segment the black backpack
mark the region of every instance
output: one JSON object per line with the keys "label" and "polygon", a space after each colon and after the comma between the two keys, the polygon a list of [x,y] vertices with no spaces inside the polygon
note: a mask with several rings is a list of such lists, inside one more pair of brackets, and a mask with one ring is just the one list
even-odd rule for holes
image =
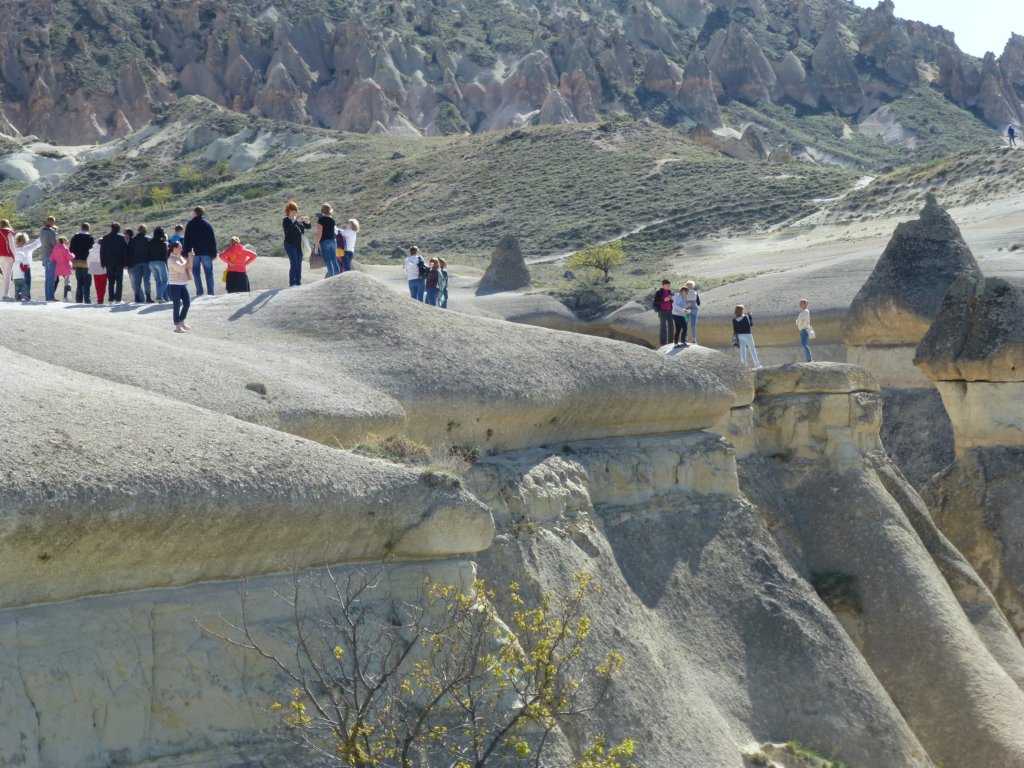
{"label": "black backpack", "polygon": [[429,269],[424,261],[421,256],[418,258],[417,265],[420,279],[425,279],[428,275],[430,270]]}

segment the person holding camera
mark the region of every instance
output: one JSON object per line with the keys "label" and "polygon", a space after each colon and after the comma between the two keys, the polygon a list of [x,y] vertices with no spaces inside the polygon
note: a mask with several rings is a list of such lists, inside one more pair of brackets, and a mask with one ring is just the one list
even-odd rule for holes
{"label": "person holding camera", "polygon": [[284,234],[284,247],[289,260],[289,287],[301,285],[301,276],[303,259],[302,240],[306,231],[312,228],[309,217],[299,217],[299,206],[293,201],[289,200],[286,204],[284,218],[282,222]]}
{"label": "person holding camera", "polygon": [[423,259],[417,246],[412,246],[409,250],[409,256],[405,259],[403,266],[408,282],[410,296],[417,301],[426,301],[426,277],[429,270]]}
{"label": "person holding camera", "polygon": [[752,314],[746,311],[744,305],[736,305],[732,321],[735,339],[740,351],[740,358],[743,366],[747,368],[747,354],[749,349],[752,364],[754,368],[761,368],[752,333]]}

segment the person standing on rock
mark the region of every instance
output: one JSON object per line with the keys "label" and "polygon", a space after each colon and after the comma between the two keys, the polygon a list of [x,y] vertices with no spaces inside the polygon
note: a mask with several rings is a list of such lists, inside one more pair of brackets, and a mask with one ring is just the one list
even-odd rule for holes
{"label": "person standing on rock", "polygon": [[1008,126],[1007,133],[1008,140],[1011,147],[1015,147],[1015,136],[1016,134],[1014,126],[1012,124]]}
{"label": "person standing on rock", "polygon": [[120,231],[120,224],[113,222],[110,228],[110,232],[100,240],[100,256],[101,264],[106,272],[108,296],[110,303],[121,303],[122,301],[124,267],[126,263],[128,245]]}
{"label": "person standing on rock", "polygon": [[440,293],[441,274],[439,262],[435,257],[428,260],[428,272],[425,280],[426,292],[425,303],[432,306],[437,306]]}
{"label": "person standing on rock", "polygon": [[321,208],[321,213],[318,219],[317,230],[317,242],[327,269],[326,277],[336,276],[342,271],[337,258],[337,241],[336,222],[333,216],[333,210],[330,204],[324,203]]}
{"label": "person standing on rock", "polygon": [[802,298],[799,302],[800,311],[796,319],[796,324],[799,331],[800,342],[804,351],[806,362],[813,362],[813,357],[810,345],[810,341],[813,330],[811,325],[808,300]]}
{"label": "person standing on rock", "polygon": [[194,255],[191,251],[186,257],[182,252],[182,242],[175,242],[170,246],[167,260],[168,274],[168,292],[173,305],[172,317],[174,325],[174,332],[182,333],[191,328],[185,321],[190,307],[190,297],[188,289],[188,282],[195,274],[193,270]]}
{"label": "person standing on rock", "polygon": [[16,258],[14,278],[15,284],[15,299],[26,302],[31,301],[31,269],[33,252],[41,246],[39,239],[29,242],[28,234],[21,232],[14,237]]}
{"label": "person standing on rock", "polygon": [[98,305],[103,305],[106,296],[107,274],[101,262],[101,242],[96,242],[90,252],[88,259],[88,272],[91,276],[94,284]]}
{"label": "person standing on rock", "polygon": [[44,270],[44,297],[46,301],[51,302],[56,301],[55,292],[56,285],[55,272],[56,263],[51,260],[52,251],[57,243],[57,231],[55,218],[51,216],[45,220],[44,226],[40,232],[39,237],[41,244],[41,260]]}
{"label": "person standing on rock", "polygon": [[338,236],[338,241],[342,251],[343,255],[340,260],[341,264],[341,271],[347,272],[352,270],[357,236],[359,229],[359,222],[355,219],[350,219],[346,222],[346,226],[339,231]]}
{"label": "person standing on rock", "polygon": [[201,271],[205,275],[206,281],[206,292],[211,296],[215,295],[213,269],[213,262],[218,252],[214,229],[205,216],[205,208],[196,205],[193,212],[193,217],[184,228],[183,252],[191,256],[193,275],[196,285],[196,298],[204,295]]}
{"label": "person standing on rock", "polygon": [[73,273],[74,256],[68,248],[66,237],[60,236],[57,243],[52,250],[50,258],[54,265],[54,283],[53,290],[56,294],[56,286],[62,278],[64,282],[63,300],[67,302],[70,292],[70,278]]}
{"label": "person standing on rock", "polygon": [[673,336],[673,328],[674,324],[672,311],[672,307],[674,299],[670,280],[664,279],[662,283],[662,287],[655,292],[653,300],[653,307],[658,314],[660,326],[659,331],[660,346],[665,346]]}
{"label": "person standing on rock", "polygon": [[0,270],[3,274],[3,282],[0,297],[6,301],[11,300],[10,293],[16,256],[15,234],[11,227],[10,222],[6,219],[0,219]]}
{"label": "person standing on rock", "polygon": [[167,267],[168,245],[164,229],[159,226],[155,228],[147,249],[147,261],[154,283],[154,299],[156,303],[164,303],[168,302],[167,285],[168,276]]}
{"label": "person standing on rock", "polygon": [[754,368],[761,368],[752,333],[752,315],[745,311],[744,305],[737,305],[734,309],[734,317],[732,321],[734,334],[740,350],[740,356],[742,365],[747,368],[747,354],[749,349],[752,364]]}
{"label": "person standing on rock", "polygon": [[311,229],[311,224],[308,217],[299,217],[299,207],[294,201],[287,201],[285,208],[285,215],[282,223],[284,234],[284,248],[289,260],[289,287],[301,285],[301,276],[303,260],[302,241],[305,231]]}
{"label": "person standing on rock", "polygon": [[405,260],[403,266],[408,282],[410,296],[417,301],[425,301],[425,277],[427,269],[417,246],[411,246],[409,250],[409,255]]}
{"label": "person standing on rock", "polygon": [[[691,280],[684,284],[687,291],[687,307],[689,311],[687,317],[689,329],[693,344],[697,344],[697,324],[700,302],[700,298],[699,294],[695,288],[695,283]],[[685,336],[683,340],[685,343]]]}
{"label": "person standing on rock", "polygon": [[148,251],[150,242],[145,225],[139,225],[128,245],[128,266],[131,285],[134,293],[134,300],[136,304],[153,303],[149,288],[150,284],[150,276],[148,258]]}
{"label": "person standing on rock", "polygon": [[89,222],[83,222],[80,227],[80,231],[72,237],[68,246],[74,257],[73,265],[76,284],[75,297],[75,303],[91,304],[91,292],[92,278],[89,273],[88,264],[89,255],[95,241],[90,231],[90,226]]}
{"label": "person standing on rock", "polygon": [[438,306],[442,308],[447,308],[448,302],[448,279],[447,264],[445,260],[439,257],[438,261],[441,274],[441,287],[438,302]]}
{"label": "person standing on rock", "polygon": [[684,286],[675,296],[673,300],[672,310],[672,314],[674,325],[674,330],[673,343],[677,346],[686,346],[687,331],[688,299],[688,289]]}
{"label": "person standing on rock", "polygon": [[247,272],[247,266],[253,262],[258,256],[251,245],[243,245],[239,237],[233,236],[227,249],[219,254],[219,259],[227,264],[225,271],[225,285],[227,293],[250,292],[250,285]]}

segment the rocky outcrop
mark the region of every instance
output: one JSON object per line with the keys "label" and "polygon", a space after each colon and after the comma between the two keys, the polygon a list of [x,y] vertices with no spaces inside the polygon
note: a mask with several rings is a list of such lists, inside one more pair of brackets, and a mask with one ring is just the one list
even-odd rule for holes
{"label": "rocky outcrop", "polygon": [[918,81],[918,76],[912,43],[904,27],[894,15],[895,4],[890,0],[880,0],[878,6],[865,14],[859,30],[859,53],[881,70],[891,79],[902,85],[909,85]]}
{"label": "rocky outcrop", "polygon": [[847,360],[868,369],[883,386],[887,412],[894,414],[907,402],[912,402],[911,413],[931,426],[922,432],[910,419],[888,418],[883,428],[883,444],[918,487],[953,458],[952,426],[933,389],[933,382],[914,365],[915,348],[942,312],[941,305],[950,285],[962,276],[980,276],[979,267],[953,219],[941,207],[930,192],[918,220],[899,223],[871,275],[853,300],[841,331],[847,350]]}
{"label": "rocky outcrop", "polygon": [[791,51],[774,67],[779,87],[783,90],[784,95],[796,103],[812,109],[818,107],[818,98],[812,87],[811,82],[801,60]]}
{"label": "rocky outcrop", "polygon": [[958,279],[946,296],[939,316],[919,346],[915,361],[935,382],[954,427],[957,460],[929,481],[923,492],[938,526],[966,556],[996,596],[1004,612],[1024,641],[1024,519],[1020,514],[1020,499],[1024,491],[1024,420],[1019,403],[1024,390],[1024,290],[1001,279],[971,276]]}
{"label": "rocky outcrop", "polygon": [[530,289],[532,285],[530,275],[516,236],[507,233],[501,239],[492,254],[490,263],[476,290],[477,295],[507,291]]}
{"label": "rocky outcrop", "polygon": [[939,313],[940,306],[951,284],[960,276],[980,276],[980,270],[956,223],[938,203],[934,195],[929,193],[919,219],[899,224],[866,283],[851,304],[849,317],[844,326],[844,339],[850,347],[917,345]]}
{"label": "rocky outcrop", "polygon": [[843,115],[852,115],[861,111],[864,101],[864,96],[857,71],[854,66],[853,59],[846,47],[845,36],[847,32],[834,18],[821,37],[811,57],[811,66],[814,79],[823,99]]}
{"label": "rocky outcrop", "polygon": [[755,105],[771,103],[777,86],[776,75],[759,44],[745,28],[734,21],[725,29],[715,33],[708,45],[706,53],[709,67],[720,84],[726,97]]}
{"label": "rocky outcrop", "polygon": [[716,91],[711,70],[703,56],[695,50],[689,58],[675,94],[675,103],[683,112],[697,123],[712,129],[720,128],[724,125],[716,96]]}
{"label": "rocky outcrop", "polygon": [[996,61],[993,53],[987,53],[979,69],[975,61],[955,49],[943,48],[939,59],[940,73],[937,83],[956,105],[978,110],[988,124],[1002,130],[1009,124],[1020,125],[1024,120],[1019,98],[1005,72]]}

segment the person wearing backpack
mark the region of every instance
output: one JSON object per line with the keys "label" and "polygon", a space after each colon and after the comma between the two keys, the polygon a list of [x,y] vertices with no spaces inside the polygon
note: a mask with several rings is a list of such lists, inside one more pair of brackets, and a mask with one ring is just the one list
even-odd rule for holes
{"label": "person wearing backpack", "polygon": [[653,307],[658,314],[660,326],[659,330],[660,346],[665,346],[673,337],[673,330],[674,324],[672,312],[672,307],[674,298],[669,279],[663,279],[661,288],[655,292],[653,300]]}
{"label": "person wearing backpack", "polygon": [[429,271],[416,245],[409,248],[409,256],[405,259],[403,266],[408,281],[410,296],[417,301],[425,301],[426,285],[426,276]]}

